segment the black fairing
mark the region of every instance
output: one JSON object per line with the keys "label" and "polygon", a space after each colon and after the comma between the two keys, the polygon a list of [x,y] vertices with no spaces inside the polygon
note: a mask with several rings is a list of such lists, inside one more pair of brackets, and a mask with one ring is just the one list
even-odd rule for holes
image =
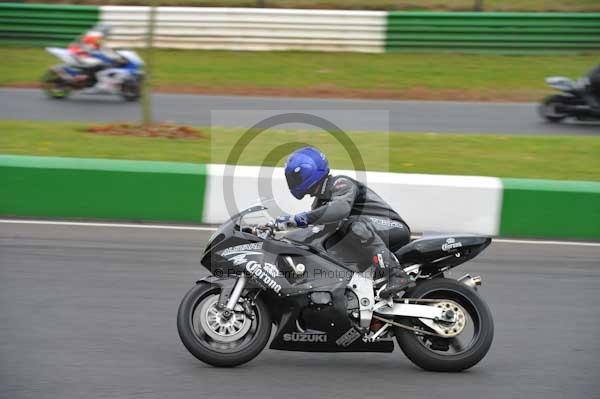
{"label": "black fairing", "polygon": [[[328,352],[393,352],[394,345],[392,339],[383,339],[377,342],[364,342],[355,320],[350,316],[349,303],[356,297],[347,286],[355,270],[327,252],[327,240],[337,232],[335,226],[303,229],[292,232],[282,239],[262,239],[248,232],[242,231],[240,220],[244,214],[263,209],[258,207],[241,213],[219,227],[208,244],[201,262],[218,279],[212,278],[203,281],[231,287],[225,282],[244,272],[252,278],[246,286],[248,290],[259,289],[278,327],[270,348],[281,350]],[[462,247],[455,252],[444,251],[441,246],[448,241],[448,237],[417,240],[396,252],[403,262],[435,264],[435,259],[453,257],[459,252],[466,255],[480,252],[490,242],[490,238],[471,236],[455,236],[455,243],[460,241]],[[305,264],[305,272],[301,275],[295,274],[289,262],[290,257],[295,265]]]}
{"label": "black fairing", "polygon": [[586,97],[585,89],[576,89],[569,91],[562,91],[560,94],[553,96],[561,101],[556,102],[556,111],[560,113],[564,113],[582,120],[596,120],[600,119],[600,113],[597,109]]}
{"label": "black fairing", "polygon": [[411,264],[423,264],[422,271],[426,274],[435,273],[449,269],[467,261],[473,258],[485,249],[491,242],[491,237],[478,236],[474,235],[455,235],[453,236],[436,236],[426,237],[413,241],[396,251],[395,254],[401,264],[407,266]]}

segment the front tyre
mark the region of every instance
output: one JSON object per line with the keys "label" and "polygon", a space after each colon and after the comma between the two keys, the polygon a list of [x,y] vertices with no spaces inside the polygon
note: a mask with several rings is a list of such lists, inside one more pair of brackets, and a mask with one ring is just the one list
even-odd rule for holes
{"label": "front tyre", "polygon": [[141,86],[139,80],[134,78],[130,78],[123,81],[121,85],[120,92],[122,98],[127,101],[131,102],[136,101],[140,98],[141,94]]}
{"label": "front tyre", "polygon": [[[253,300],[251,306],[254,318],[248,316],[241,305],[237,305],[233,314],[229,318],[225,318],[223,313],[217,307],[220,291],[218,286],[205,283],[199,283],[186,294],[179,307],[177,321],[179,335],[184,345],[192,355],[204,362],[217,367],[234,367],[250,361],[262,351],[269,340],[272,326],[268,309],[260,297]],[[251,299],[241,298],[249,301]]]}
{"label": "front tyre", "polygon": [[[454,306],[449,303],[457,304],[456,310],[460,309],[460,333],[452,338],[442,338],[396,327],[395,332],[397,340],[402,351],[414,364],[428,371],[457,372],[473,367],[487,354],[493,340],[494,327],[491,313],[488,307],[475,290],[453,279],[440,278],[426,281],[418,285],[406,294],[406,297],[424,299],[447,300],[446,304],[437,302],[441,306]],[[417,319],[398,319],[399,323],[430,332],[434,331]]]}
{"label": "front tyre", "polygon": [[553,123],[557,123],[561,121],[567,117],[568,113],[558,111],[559,106],[564,104],[564,96],[560,95],[553,95],[545,98],[542,102],[538,107],[538,112],[542,118],[548,121]]}

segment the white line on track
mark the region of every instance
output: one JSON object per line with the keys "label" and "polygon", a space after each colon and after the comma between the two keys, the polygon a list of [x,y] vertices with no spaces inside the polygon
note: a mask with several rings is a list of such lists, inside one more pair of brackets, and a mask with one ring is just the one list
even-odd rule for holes
{"label": "white line on track", "polygon": [[566,241],[559,241],[537,240],[526,240],[512,239],[494,238],[492,242],[507,243],[525,244],[552,245],[562,245],[579,246],[596,247],[600,247],[600,243],[594,242],[588,242]]}
{"label": "white line on track", "polygon": [[[215,231],[217,227],[199,226],[171,225],[154,224],[108,223],[86,222],[57,221],[37,220],[4,219],[0,219],[0,223],[9,224],[51,225],[66,226],[98,227],[121,228],[153,229],[176,230],[201,231]],[[560,245],[577,246],[600,247],[600,242],[584,242],[568,241],[528,240],[510,239],[494,238],[494,242],[503,243],[525,244],[538,245]]]}

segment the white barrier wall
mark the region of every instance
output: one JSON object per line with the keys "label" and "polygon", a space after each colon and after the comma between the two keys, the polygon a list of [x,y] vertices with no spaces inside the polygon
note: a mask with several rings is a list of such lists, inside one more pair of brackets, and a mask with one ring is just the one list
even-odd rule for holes
{"label": "white barrier wall", "polygon": [[[257,204],[261,197],[272,197],[284,213],[296,213],[310,208],[311,202],[307,197],[301,201],[296,200],[289,192],[282,168],[263,168],[251,166],[236,166],[234,174],[226,174],[226,165],[208,164],[207,171],[203,216],[201,220],[205,223],[214,224],[221,223],[231,217],[227,204],[233,204],[236,210],[241,210]],[[224,184],[226,176],[229,177],[233,176],[233,197],[226,196]],[[259,193],[260,184],[271,188],[272,194]],[[264,177],[259,178],[259,170]]]}
{"label": "white barrier wall", "polygon": [[[308,10],[233,8],[169,7],[158,7],[156,18],[154,46],[162,48],[187,49],[264,50],[300,50],[323,51],[384,52],[386,24],[386,13],[377,11]],[[114,47],[144,47],[149,15],[149,7],[121,6],[101,6],[100,11],[100,23],[112,26],[108,44]]]}
{"label": "white barrier wall", "polygon": [[[500,214],[502,203],[502,185],[500,179],[490,177],[402,174],[375,172],[366,172],[366,183],[394,208],[405,220],[414,232],[437,232],[470,233],[498,235]],[[225,197],[223,183],[226,169],[224,165],[208,165],[203,221],[207,223],[220,223],[229,218],[226,202],[235,203],[240,210],[256,204],[260,196],[259,183],[272,188],[272,195],[277,205],[286,213],[294,213],[309,209],[312,201],[307,197],[299,202],[289,193],[282,168],[264,168],[245,166],[236,166],[233,178],[233,198]],[[340,174],[357,177],[354,171],[334,170],[332,174]]]}

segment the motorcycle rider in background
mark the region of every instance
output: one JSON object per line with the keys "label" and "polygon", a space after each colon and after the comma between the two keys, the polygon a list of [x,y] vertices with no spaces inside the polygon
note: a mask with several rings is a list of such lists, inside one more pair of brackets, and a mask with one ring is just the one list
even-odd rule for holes
{"label": "motorcycle rider in background", "polygon": [[109,68],[116,67],[125,60],[120,55],[108,47],[103,46],[104,34],[101,30],[90,30],[83,36],[79,42],[73,43],[69,46],[69,51],[78,63],[78,66],[86,72],[86,78],[90,80],[90,86],[100,81],[98,88],[107,90],[111,88],[108,85],[108,75],[104,70]]}
{"label": "motorcycle rider in background", "polygon": [[591,70],[588,75],[587,78],[589,82],[586,86],[585,97],[586,100],[590,105],[593,108],[597,111],[600,111],[600,65]]}
{"label": "motorcycle rider in background", "polygon": [[379,293],[380,299],[389,299],[394,295],[414,285],[402,268],[389,247],[398,248],[410,241],[410,229],[398,214],[380,197],[365,185],[347,176],[331,176],[326,156],[314,147],[304,147],[293,152],[289,157],[285,166],[285,175],[289,189],[295,198],[301,199],[307,194],[315,198],[311,211],[277,217],[275,222],[278,229],[284,230],[290,227],[304,227],[321,224],[339,223],[338,227],[348,244],[355,248],[362,248],[369,260],[365,259],[363,271],[373,264],[376,273],[385,275],[388,279],[387,286]]}

